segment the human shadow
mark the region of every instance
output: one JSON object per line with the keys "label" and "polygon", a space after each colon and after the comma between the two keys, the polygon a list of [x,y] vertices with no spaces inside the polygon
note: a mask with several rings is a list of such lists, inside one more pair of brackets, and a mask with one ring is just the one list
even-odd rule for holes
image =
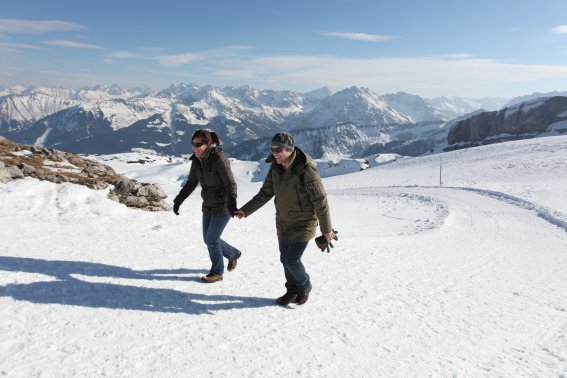
{"label": "human shadow", "polygon": [[[54,277],[57,280],[18,284],[11,284],[0,286],[0,297],[10,297],[19,300],[42,304],[51,304],[70,305],[97,308],[124,309],[171,313],[202,314],[212,314],[217,311],[236,309],[265,307],[274,305],[273,299],[266,298],[224,295],[212,295],[198,294],[168,289],[84,281],[74,275],[128,279],[161,280],[179,279],[178,274],[199,274],[207,271],[188,269],[135,271],[129,268],[87,262],[47,260],[4,256],[0,256],[0,270],[5,271],[35,273]],[[196,277],[181,277],[185,280],[201,280]]]}

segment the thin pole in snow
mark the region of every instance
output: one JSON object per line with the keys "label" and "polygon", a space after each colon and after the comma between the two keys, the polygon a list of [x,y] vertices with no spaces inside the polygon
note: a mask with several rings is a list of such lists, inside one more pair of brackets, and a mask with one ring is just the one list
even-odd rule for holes
{"label": "thin pole in snow", "polygon": [[439,177],[439,186],[443,186],[442,181],[442,161],[443,163],[442,157],[442,153],[440,153],[440,160]]}

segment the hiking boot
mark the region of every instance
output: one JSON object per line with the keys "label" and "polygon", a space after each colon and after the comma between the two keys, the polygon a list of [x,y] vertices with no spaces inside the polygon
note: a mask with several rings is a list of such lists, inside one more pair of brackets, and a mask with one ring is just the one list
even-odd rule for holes
{"label": "hiking boot", "polygon": [[291,303],[295,303],[296,302],[297,294],[287,293],[286,294],[276,299],[276,303],[280,305],[287,305]]}
{"label": "hiking boot", "polygon": [[308,286],[301,291],[297,295],[295,303],[299,305],[306,303],[309,297],[310,291],[312,290],[312,286],[310,282],[308,285]]}
{"label": "hiking boot", "polygon": [[237,255],[235,259],[229,261],[227,268],[228,271],[232,271],[236,268],[237,264],[237,260],[241,257],[241,251],[237,251]]}
{"label": "hiking boot", "polygon": [[207,283],[212,283],[223,280],[223,275],[221,275],[209,273],[205,276],[201,277],[202,280]]}

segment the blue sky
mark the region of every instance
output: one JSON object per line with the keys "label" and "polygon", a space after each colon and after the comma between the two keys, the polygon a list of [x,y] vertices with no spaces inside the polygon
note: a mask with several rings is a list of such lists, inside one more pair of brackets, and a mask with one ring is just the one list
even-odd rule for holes
{"label": "blue sky", "polygon": [[379,94],[403,91],[429,98],[440,96],[487,97],[498,96],[511,97],[538,92],[567,91],[567,0],[534,0],[418,1],[323,0],[249,1],[244,0],[154,1],[2,0],[0,16],[0,86],[27,85],[44,85],[77,88],[88,85],[117,84],[126,88],[137,87],[165,88],[172,84],[193,83],[198,85],[233,86],[247,85],[261,89],[288,89],[304,92],[325,86],[334,91],[353,86],[367,87]]}

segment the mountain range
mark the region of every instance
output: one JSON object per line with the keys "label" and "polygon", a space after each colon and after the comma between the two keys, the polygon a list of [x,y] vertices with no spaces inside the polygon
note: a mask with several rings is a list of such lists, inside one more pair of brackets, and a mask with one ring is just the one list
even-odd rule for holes
{"label": "mountain range", "polygon": [[[326,157],[331,159],[342,156],[361,157],[386,151],[415,156],[449,147],[450,129],[462,127],[463,121],[480,113],[498,111],[508,104],[517,104],[519,100],[499,98],[470,99],[455,97],[443,97],[428,99],[402,92],[379,96],[369,89],[355,86],[333,93],[327,87],[304,93],[285,90],[261,90],[245,86],[223,88],[190,84],[178,84],[159,91],[137,88],[126,90],[116,86],[98,86],[76,90],[63,88],[27,87],[22,86],[0,89],[0,135],[20,143],[37,144],[73,152],[102,154],[125,152],[137,149],[153,150],[158,153],[177,155],[191,153],[190,140],[194,131],[200,128],[211,128],[219,134],[225,149],[231,156],[245,160],[255,160],[264,157],[268,150],[269,138],[277,131],[291,131],[300,146],[317,158]],[[463,145],[467,141],[461,140],[457,146]],[[535,96],[542,97],[558,94]]]}

